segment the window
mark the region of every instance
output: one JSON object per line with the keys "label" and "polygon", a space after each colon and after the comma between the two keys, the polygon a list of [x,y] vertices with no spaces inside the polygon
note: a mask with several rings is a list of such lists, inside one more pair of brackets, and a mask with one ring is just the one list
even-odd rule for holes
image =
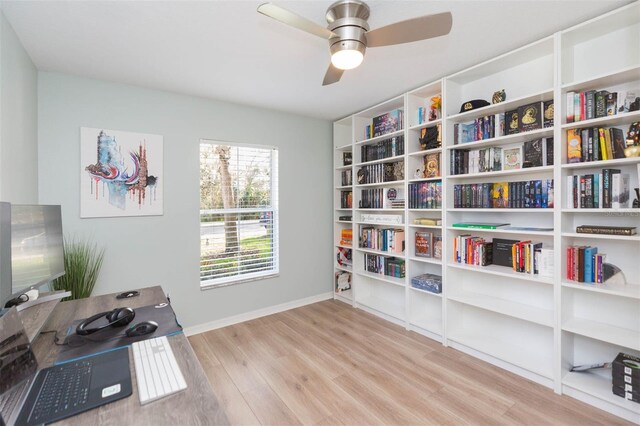
{"label": "window", "polygon": [[277,274],[279,270],[278,252],[278,152],[275,148],[237,145],[226,143],[202,140],[200,146],[200,235],[201,243],[200,266],[200,288],[215,287],[253,280]]}

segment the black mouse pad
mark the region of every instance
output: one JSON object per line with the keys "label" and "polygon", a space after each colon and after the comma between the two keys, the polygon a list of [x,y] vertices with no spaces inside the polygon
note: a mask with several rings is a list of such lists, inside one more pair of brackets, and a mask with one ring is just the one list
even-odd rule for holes
{"label": "black mouse pad", "polygon": [[[161,336],[165,336],[182,332],[182,328],[177,321],[173,309],[169,304],[163,303],[156,305],[150,305],[135,309],[135,317],[130,324],[120,327],[108,327],[95,333],[85,336],[76,335],[75,329],[84,319],[75,320],[69,328],[62,349],[57,358],[56,364],[111,350],[120,347],[126,346],[138,341]],[[125,332],[129,327],[143,321],[155,321],[158,325],[157,330],[150,334],[134,337],[126,337]],[[89,325],[93,328],[108,324],[107,318],[102,318]]]}

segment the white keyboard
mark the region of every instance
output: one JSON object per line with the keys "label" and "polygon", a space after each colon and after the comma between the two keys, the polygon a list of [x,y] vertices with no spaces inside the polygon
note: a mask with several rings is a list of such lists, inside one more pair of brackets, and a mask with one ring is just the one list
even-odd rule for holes
{"label": "white keyboard", "polygon": [[142,405],[172,394],[182,390],[186,389],[187,385],[181,372],[167,338],[165,336],[136,342],[132,344],[136,375],[139,398]]}

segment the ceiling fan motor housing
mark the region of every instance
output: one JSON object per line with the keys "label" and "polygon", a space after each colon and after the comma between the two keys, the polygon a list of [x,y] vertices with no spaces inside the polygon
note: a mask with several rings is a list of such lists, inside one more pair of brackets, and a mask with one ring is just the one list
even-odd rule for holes
{"label": "ceiling fan motor housing", "polygon": [[370,15],[370,11],[368,6],[364,2],[356,0],[339,0],[331,5],[328,9],[326,15],[327,22],[329,23],[328,29],[338,36],[329,38],[330,50],[332,55],[337,52],[343,50],[358,50],[364,55],[366,47],[366,33],[369,29],[367,21]]}

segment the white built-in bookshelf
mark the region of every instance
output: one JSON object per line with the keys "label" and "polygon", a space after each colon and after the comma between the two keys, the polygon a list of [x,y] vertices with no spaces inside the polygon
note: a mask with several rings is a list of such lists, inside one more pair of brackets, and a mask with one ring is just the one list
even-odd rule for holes
{"label": "white built-in bookshelf", "polygon": [[[640,236],[580,234],[575,231],[578,225],[640,226],[640,208],[574,208],[569,202],[568,177],[575,175],[597,174],[611,167],[629,175],[630,188],[639,187],[640,157],[569,163],[567,159],[567,130],[594,127],[616,127],[626,132],[632,122],[640,121],[640,110],[567,124],[567,93],[592,90],[633,91],[640,97],[640,3],[637,2],[411,91],[334,123],[334,273],[351,272],[351,290],[335,293],[335,298],[494,364],[631,421],[640,422],[640,405],[612,394],[610,368],[583,373],[570,372],[571,366],[612,361],[620,351],[640,357]],[[518,272],[509,267],[496,265],[478,266],[455,262],[453,254],[455,238],[464,234],[490,239],[531,240],[555,251],[553,275],[548,277]],[[462,208],[455,205],[454,189],[460,185],[554,179],[554,208]],[[450,162],[457,150],[500,148],[544,138],[553,138],[553,164],[509,170],[455,174]],[[526,132],[487,138],[475,142],[455,143],[454,131],[460,123],[507,112],[532,102],[554,101],[554,125]],[[573,246],[594,246],[624,273],[627,283],[588,284],[567,279],[567,248]],[[398,254],[358,246],[361,231],[372,227],[404,230],[405,250]],[[404,179],[399,181],[357,184],[358,169],[384,163],[403,163]],[[415,208],[408,203],[411,184],[442,182],[442,208]],[[361,208],[362,190],[403,190],[405,207]],[[365,132],[373,117],[398,109],[404,112],[403,129],[368,139]],[[406,273],[404,279],[366,271],[365,255],[379,255],[404,261]],[[404,153],[365,162],[361,157],[362,148],[401,135],[404,139]],[[415,234],[425,231],[442,237],[442,258],[422,257],[415,254]],[[427,273],[442,275],[442,293],[438,294],[412,287],[410,278]],[[439,153],[441,176],[425,178],[414,173],[424,162],[425,155]],[[503,88],[506,92],[506,101],[460,113],[461,104],[474,99],[491,100],[492,93]],[[440,125],[442,146],[424,150],[418,142],[422,131]],[[430,99],[438,94],[442,98],[440,115],[420,123],[417,108],[429,108]],[[462,222],[504,222],[523,229],[471,229],[452,226]],[[338,263],[338,250],[348,248],[341,243],[342,229],[352,229],[351,265]],[[369,214],[400,216],[399,223],[381,223],[362,219]],[[441,219],[442,225],[415,224],[417,218]],[[344,191],[352,191],[352,206],[341,205]],[[348,169],[353,180],[346,186],[341,176]],[[351,153],[352,164],[344,165],[344,152]]]}

